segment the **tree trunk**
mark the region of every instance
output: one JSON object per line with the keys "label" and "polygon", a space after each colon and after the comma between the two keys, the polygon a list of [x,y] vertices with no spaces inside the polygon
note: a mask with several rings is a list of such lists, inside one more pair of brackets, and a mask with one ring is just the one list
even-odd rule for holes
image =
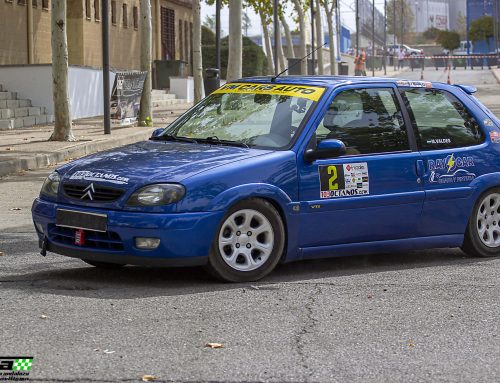
{"label": "tree trunk", "polygon": [[227,81],[230,81],[238,79],[242,77],[242,0],[229,0],[229,35],[228,48],[229,52],[228,54],[227,77]]}
{"label": "tree trunk", "polygon": [[141,21],[140,25],[141,35],[141,44],[140,65],[141,71],[146,71],[147,73],[141,98],[139,122],[140,126],[151,126],[153,117],[152,112],[152,102],[151,98],[152,88],[151,73],[152,51],[152,26],[151,5],[150,0],[140,0],[140,9]]}
{"label": "tree trunk", "polygon": [[336,49],[336,42],[334,33],[333,14],[333,10],[328,9],[329,6],[328,3],[325,3],[325,9],[327,18],[328,28],[330,47],[329,46],[330,54],[330,71],[331,75],[337,75]]}
{"label": "tree trunk", "polygon": [[318,49],[317,53],[318,71],[319,76],[324,74],[323,50],[322,46],[324,43],[323,34],[323,30],[321,12],[320,1],[316,0],[315,9],[315,18],[316,38],[316,42]]}
{"label": "tree trunk", "polygon": [[195,103],[199,102],[202,98],[203,77],[202,70],[202,60],[201,37],[201,9],[200,0],[193,0],[193,42],[192,40],[193,48],[193,67],[194,89],[194,101]]}
{"label": "tree trunk", "polygon": [[294,48],[293,43],[293,41],[289,25],[284,17],[281,17],[281,24],[282,22],[284,28],[287,45],[287,49],[286,56],[288,58],[295,58]]}
{"label": "tree trunk", "polygon": [[283,49],[281,33],[281,26],[279,20],[278,23],[278,52],[279,70],[280,72],[284,70],[286,67],[286,62]]}
{"label": "tree trunk", "polygon": [[[293,3],[298,16],[300,37],[299,56],[301,59],[307,55],[306,40],[306,23],[304,11],[301,4],[299,0],[293,0]],[[300,71],[301,75],[307,75],[308,70],[307,69],[307,59],[302,59],[300,65]]]}
{"label": "tree trunk", "polygon": [[53,92],[54,114],[54,130],[49,140],[52,141],[75,141],[72,129],[72,122],[70,113],[68,80],[68,56],[66,26],[66,1],[52,1],[51,33],[52,59],[52,80]]}
{"label": "tree trunk", "polygon": [[264,11],[259,11],[259,14],[263,31],[263,34],[264,40],[267,56],[267,71],[270,75],[274,74],[274,63],[273,50],[270,38],[269,30],[269,26],[266,22],[266,18],[263,12]]}

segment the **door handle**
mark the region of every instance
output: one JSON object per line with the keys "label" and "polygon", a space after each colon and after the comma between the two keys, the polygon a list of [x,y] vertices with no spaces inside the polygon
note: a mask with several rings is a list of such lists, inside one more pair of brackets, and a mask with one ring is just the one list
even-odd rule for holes
{"label": "door handle", "polygon": [[418,178],[421,178],[425,176],[425,170],[424,161],[422,160],[417,160],[416,163],[416,173]]}

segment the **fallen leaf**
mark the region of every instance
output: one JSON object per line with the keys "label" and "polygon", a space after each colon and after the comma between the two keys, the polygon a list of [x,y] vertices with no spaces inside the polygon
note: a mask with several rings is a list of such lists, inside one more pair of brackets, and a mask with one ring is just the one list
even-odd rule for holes
{"label": "fallen leaf", "polygon": [[259,290],[261,289],[257,286],[251,285],[250,287],[255,290]]}
{"label": "fallen leaf", "polygon": [[104,353],[109,354],[115,353],[115,351],[109,350],[105,349],[107,350],[103,350]]}
{"label": "fallen leaf", "polygon": [[0,251],[0,256],[4,256],[4,253]]}
{"label": "fallen leaf", "polygon": [[8,147],[4,150],[9,151],[13,149],[9,147]]}
{"label": "fallen leaf", "polygon": [[42,314],[40,317],[42,319],[46,319],[49,317],[47,316]]}
{"label": "fallen leaf", "polygon": [[94,349],[93,351],[97,352],[101,350],[98,348]]}
{"label": "fallen leaf", "polygon": [[15,207],[17,208],[12,208],[9,210],[14,211],[19,211],[22,209],[20,208],[19,208]]}
{"label": "fallen leaf", "polygon": [[415,345],[414,341],[409,341],[408,346],[411,347],[415,347]]}
{"label": "fallen leaf", "polygon": [[143,375],[142,377],[142,381],[147,382],[153,381],[157,378],[155,376],[151,375]]}
{"label": "fallen leaf", "polygon": [[204,346],[207,347],[214,349],[222,348],[224,347],[223,344],[219,343],[208,343]]}
{"label": "fallen leaf", "polygon": [[368,299],[370,299],[374,297],[372,295],[368,295]]}

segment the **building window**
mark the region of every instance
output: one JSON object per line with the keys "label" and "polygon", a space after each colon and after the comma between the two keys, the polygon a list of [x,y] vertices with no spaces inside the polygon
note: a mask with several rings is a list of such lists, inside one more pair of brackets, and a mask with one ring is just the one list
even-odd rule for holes
{"label": "building window", "polygon": [[117,21],[117,19],[116,12],[117,14],[116,5],[116,1],[111,1],[111,20],[113,25],[116,25]]}
{"label": "building window", "polygon": [[162,60],[174,60],[175,58],[175,11],[172,9],[164,7],[161,7],[161,32],[162,54]]}
{"label": "building window", "polygon": [[46,10],[50,9],[49,8],[49,0],[42,0],[42,8]]}
{"label": "building window", "polygon": [[123,4],[122,6],[123,12],[122,16],[123,26],[124,28],[128,28],[128,6],[127,4]]}
{"label": "building window", "polygon": [[178,33],[179,38],[178,42],[179,42],[178,50],[180,53],[180,60],[184,60],[184,55],[183,32],[183,24],[182,20],[179,20]]}
{"label": "building window", "polygon": [[18,4],[21,5],[25,5],[26,4],[26,0],[18,0]]}
{"label": "building window", "polygon": [[91,7],[90,0],[85,0],[86,17],[89,21],[91,18]]}
{"label": "building window", "polygon": [[133,8],[133,21],[134,29],[138,29],[138,8],[139,7],[135,6]]}
{"label": "building window", "polygon": [[100,20],[100,1],[98,0],[94,0],[94,8],[95,20],[98,21]]}

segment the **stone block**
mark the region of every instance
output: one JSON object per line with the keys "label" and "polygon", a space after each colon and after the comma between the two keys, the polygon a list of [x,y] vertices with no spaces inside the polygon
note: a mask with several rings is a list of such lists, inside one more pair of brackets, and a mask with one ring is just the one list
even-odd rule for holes
{"label": "stone block", "polygon": [[31,107],[31,100],[27,100],[26,99],[22,100],[16,100],[19,101],[19,107]]}
{"label": "stone block", "polygon": [[7,105],[5,106],[10,109],[15,109],[20,107],[20,103],[19,100],[6,100]]}
{"label": "stone block", "polygon": [[15,116],[12,109],[0,109],[0,118],[3,119],[9,119]]}
{"label": "stone block", "polygon": [[37,125],[42,124],[46,124],[47,122],[47,115],[37,115],[39,116],[35,116],[36,124]]}
{"label": "stone block", "polygon": [[0,109],[4,109],[7,108],[7,101],[5,100],[0,100]]}
{"label": "stone block", "polygon": [[26,127],[32,126],[36,124],[36,117],[34,116],[30,116],[28,117],[24,117],[23,120],[23,126]]}
{"label": "stone block", "polygon": [[24,126],[23,121],[23,117],[19,117],[21,118],[16,118],[12,120],[13,122],[14,128],[22,128]]}
{"label": "stone block", "polygon": [[14,117],[24,117],[28,116],[28,108],[18,108],[14,109]]}
{"label": "stone block", "polygon": [[10,130],[14,128],[13,120],[9,119],[1,119],[0,122],[0,130]]}
{"label": "stone block", "polygon": [[28,110],[28,115],[31,116],[37,116],[41,115],[41,108],[39,107],[29,107]]}

